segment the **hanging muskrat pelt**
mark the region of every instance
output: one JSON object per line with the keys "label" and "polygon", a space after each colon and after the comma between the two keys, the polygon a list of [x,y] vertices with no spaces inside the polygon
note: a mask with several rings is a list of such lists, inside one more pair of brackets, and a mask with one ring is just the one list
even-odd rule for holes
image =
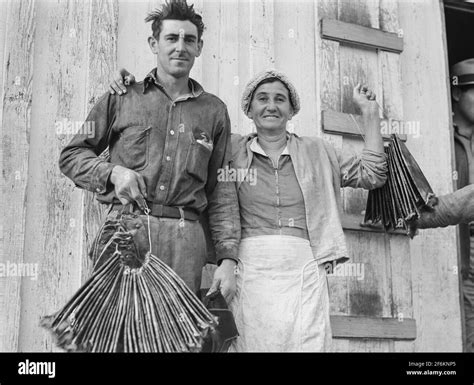
{"label": "hanging muskrat pelt", "polygon": [[412,237],[409,230],[410,224],[418,219],[422,210],[431,210],[436,203],[436,198],[428,182],[413,156],[403,142],[395,134],[391,135],[389,144],[385,148],[385,152],[387,156],[388,169],[387,182],[382,187],[369,191],[364,220],[365,225],[369,225],[381,223],[385,230],[391,230],[404,229]]}
{"label": "hanging muskrat pelt", "polygon": [[89,352],[200,352],[204,341],[215,329],[217,320],[175,272],[151,252],[151,238],[149,216],[146,228],[139,215],[132,213],[121,213],[115,218],[109,217],[96,238],[90,254],[95,262],[93,274],[60,311],[41,320],[41,325],[52,332],[58,346],[68,351]]}

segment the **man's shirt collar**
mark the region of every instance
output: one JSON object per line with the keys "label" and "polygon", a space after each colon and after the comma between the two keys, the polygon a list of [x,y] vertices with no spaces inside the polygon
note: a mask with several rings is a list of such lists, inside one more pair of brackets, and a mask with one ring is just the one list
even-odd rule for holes
{"label": "man's shirt collar", "polygon": [[[164,87],[161,83],[157,75],[157,68],[154,68],[145,76],[143,84],[143,93],[145,93],[150,84],[154,84],[160,88],[161,90],[165,91]],[[179,98],[179,100],[184,100],[190,98],[196,98],[201,95],[204,91],[202,86],[198,82],[191,78],[189,78],[188,83],[189,87],[191,91],[189,94],[184,95]]]}

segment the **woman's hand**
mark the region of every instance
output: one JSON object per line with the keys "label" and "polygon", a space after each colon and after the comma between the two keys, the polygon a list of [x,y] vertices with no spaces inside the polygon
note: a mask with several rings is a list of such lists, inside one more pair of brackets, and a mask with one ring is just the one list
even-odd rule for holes
{"label": "woman's hand", "polygon": [[135,83],[135,79],[134,75],[128,72],[125,68],[121,68],[116,74],[114,78],[111,82],[109,86],[109,92],[112,94],[118,93],[120,95],[127,92],[125,86]]}
{"label": "woman's hand", "polygon": [[220,289],[222,295],[228,304],[229,304],[235,294],[236,290],[236,280],[235,273],[236,261],[229,259],[224,259],[216,270],[214,274],[213,282],[211,287],[207,294],[208,295]]}
{"label": "woman's hand", "polygon": [[362,112],[362,115],[378,115],[378,105],[376,101],[376,94],[365,85],[358,83],[353,90],[353,100],[354,102]]}
{"label": "woman's hand", "polygon": [[379,106],[376,101],[376,96],[374,92],[369,89],[366,85],[362,85],[359,83],[353,88],[353,101],[358,106],[362,113],[361,119],[365,133],[365,148],[372,151],[382,153],[384,152],[383,141],[381,133]]}

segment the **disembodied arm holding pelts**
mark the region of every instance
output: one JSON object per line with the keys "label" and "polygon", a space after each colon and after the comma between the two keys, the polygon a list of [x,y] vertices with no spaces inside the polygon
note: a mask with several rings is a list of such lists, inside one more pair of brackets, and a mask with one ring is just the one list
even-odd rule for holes
{"label": "disembodied arm holding pelts", "polygon": [[437,197],[432,211],[425,210],[420,213],[420,216],[417,220],[410,224],[410,234],[411,236],[415,235],[417,229],[423,229],[444,227],[452,225],[464,224],[474,222],[474,183],[473,185],[469,185],[450,194]]}

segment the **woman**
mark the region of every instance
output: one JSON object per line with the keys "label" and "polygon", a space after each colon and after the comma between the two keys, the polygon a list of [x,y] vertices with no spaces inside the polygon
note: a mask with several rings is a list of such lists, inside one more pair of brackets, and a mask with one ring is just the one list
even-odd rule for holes
{"label": "woman", "polygon": [[258,182],[252,186],[248,181],[237,182],[241,219],[242,237],[239,253],[239,273],[237,277],[237,292],[230,305],[235,317],[240,336],[232,346],[232,351],[330,351],[331,335],[328,290],[324,263],[336,260],[342,262],[348,259],[339,215],[340,201],[339,187],[343,186],[362,187],[368,189],[382,186],[386,179],[386,162],[380,131],[378,109],[374,94],[365,87],[357,86],[354,90],[354,101],[361,110],[366,132],[366,146],[361,156],[345,156],[319,138],[299,137],[286,131],[287,122],[301,109],[296,89],[284,74],[275,70],[268,70],[259,74],[249,82],[242,96],[242,110],[255,124],[257,133],[244,136],[233,135],[233,168],[251,169]]}
{"label": "woman", "polygon": [[[242,235],[236,279],[236,293],[230,304],[240,335],[231,347],[231,351],[259,351],[272,352],[295,351],[330,351],[331,335],[327,279],[324,264],[332,261],[343,262],[348,260],[340,217],[340,187],[348,186],[372,189],[385,184],[387,167],[380,130],[378,108],[373,91],[359,85],[354,88],[353,100],[361,111],[365,129],[365,148],[360,156],[345,156],[319,137],[302,137],[286,132],[287,122],[300,111],[300,103],[296,89],[285,75],[271,68],[259,74],[248,83],[242,97],[242,110],[255,124],[257,132],[246,136],[232,135],[233,166],[239,174],[254,175],[256,181],[249,177],[236,181],[240,208]],[[210,292],[219,288],[215,281]],[[232,281],[235,277],[227,277],[224,281]],[[113,85],[117,91],[121,86]]]}

